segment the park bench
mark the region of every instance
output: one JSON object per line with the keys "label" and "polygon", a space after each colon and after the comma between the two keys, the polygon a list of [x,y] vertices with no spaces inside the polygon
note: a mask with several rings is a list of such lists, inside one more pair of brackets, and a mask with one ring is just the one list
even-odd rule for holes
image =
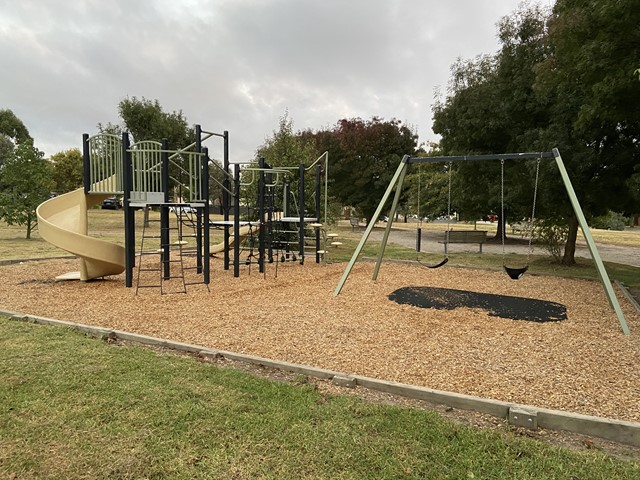
{"label": "park bench", "polygon": [[519,234],[521,237],[530,236],[531,232],[531,224],[529,223],[513,223],[515,224],[511,224],[511,233],[514,234]]}
{"label": "park bench", "polygon": [[450,230],[445,233],[444,241],[440,242],[444,244],[445,254],[448,254],[448,243],[475,243],[479,244],[479,253],[482,253],[482,246],[487,240],[487,230]]}

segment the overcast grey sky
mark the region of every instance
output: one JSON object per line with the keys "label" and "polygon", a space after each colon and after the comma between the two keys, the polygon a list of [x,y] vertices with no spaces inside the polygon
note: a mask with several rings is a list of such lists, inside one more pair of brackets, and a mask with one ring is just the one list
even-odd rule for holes
{"label": "overcast grey sky", "polygon": [[[182,110],[190,123],[200,123],[206,131],[230,130],[232,162],[251,159],[257,147],[277,128],[279,118],[288,110],[296,130],[327,128],[343,117],[398,119],[414,127],[422,142],[437,139],[431,130],[431,107],[436,86],[445,91],[452,63],[457,59],[498,51],[495,22],[516,10],[519,0],[0,0],[0,109],[9,108],[26,124],[38,147],[48,155],[70,148],[81,148],[81,133],[96,133],[96,123],[118,122],[117,103],[126,96],[159,100],[165,111]],[[213,157],[220,158],[220,145],[209,143]]]}

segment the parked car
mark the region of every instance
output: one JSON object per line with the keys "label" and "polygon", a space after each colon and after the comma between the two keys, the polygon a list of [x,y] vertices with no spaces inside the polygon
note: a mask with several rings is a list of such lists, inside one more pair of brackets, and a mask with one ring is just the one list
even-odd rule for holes
{"label": "parked car", "polygon": [[115,197],[110,197],[103,200],[101,207],[103,209],[108,209],[115,210],[120,209],[122,208],[122,204],[120,200],[119,200]]}

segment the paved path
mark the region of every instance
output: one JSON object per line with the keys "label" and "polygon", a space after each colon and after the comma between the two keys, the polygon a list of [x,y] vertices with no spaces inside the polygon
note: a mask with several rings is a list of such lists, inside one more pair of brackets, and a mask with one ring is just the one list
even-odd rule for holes
{"label": "paved path", "polygon": [[[640,267],[640,234],[639,236],[639,247],[632,247],[603,244],[596,244],[599,254],[604,261],[618,263]],[[421,251],[427,253],[444,253],[444,247],[440,242],[443,237],[443,232],[431,232],[423,230]],[[388,241],[396,244],[415,249],[416,241],[416,230],[409,230],[393,228]],[[449,244],[449,253],[472,252],[478,252],[478,244]],[[526,254],[528,250],[527,241],[521,243],[507,244],[505,248],[506,253],[513,253]],[[483,253],[502,254],[502,245],[498,243],[484,243]],[[585,243],[578,242],[576,249],[576,257],[592,258]],[[371,241],[381,241],[384,231],[383,227],[375,227],[370,236]],[[545,249],[538,247],[534,247],[534,254],[549,255]]]}

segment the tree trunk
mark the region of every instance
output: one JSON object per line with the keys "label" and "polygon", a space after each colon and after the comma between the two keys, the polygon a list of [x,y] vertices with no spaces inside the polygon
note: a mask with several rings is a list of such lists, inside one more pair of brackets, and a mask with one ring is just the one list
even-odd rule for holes
{"label": "tree trunk", "polygon": [[[494,238],[501,241],[502,237],[502,233],[504,230],[506,222],[505,218],[498,216],[496,232],[496,234]],[[506,239],[506,234],[505,237]]]}
{"label": "tree trunk", "polygon": [[563,258],[561,264],[568,266],[575,265],[575,253],[577,236],[578,226],[578,220],[576,216],[572,215],[568,221],[568,233],[567,240],[565,246]]}

